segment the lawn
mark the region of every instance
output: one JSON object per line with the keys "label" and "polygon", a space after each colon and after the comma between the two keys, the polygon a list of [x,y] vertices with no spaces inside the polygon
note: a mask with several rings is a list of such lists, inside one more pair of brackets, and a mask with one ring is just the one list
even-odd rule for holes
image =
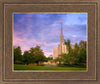
{"label": "lawn", "polygon": [[14,64],[14,70],[19,70],[17,71],[23,70],[27,70],[25,71],[30,70],[40,70],[45,71],[43,70],[49,71],[47,70],[54,71],[85,71],[87,69],[85,67],[73,66],[59,67],[54,67],[46,66],[42,66],[28,65],[22,65]]}

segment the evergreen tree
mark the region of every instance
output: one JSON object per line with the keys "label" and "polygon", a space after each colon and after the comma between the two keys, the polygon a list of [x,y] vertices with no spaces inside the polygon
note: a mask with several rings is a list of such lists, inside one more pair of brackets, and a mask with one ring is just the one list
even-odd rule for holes
{"label": "evergreen tree", "polygon": [[19,45],[18,47],[14,47],[14,64],[22,64],[22,60],[21,49]]}

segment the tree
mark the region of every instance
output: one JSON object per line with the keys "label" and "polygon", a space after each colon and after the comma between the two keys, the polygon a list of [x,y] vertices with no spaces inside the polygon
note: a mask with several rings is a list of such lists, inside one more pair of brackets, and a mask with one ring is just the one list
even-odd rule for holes
{"label": "tree", "polygon": [[[60,55],[59,54],[59,58],[58,61],[64,63],[62,64],[66,64],[67,56],[67,55],[68,54],[64,53]],[[60,64],[61,64],[61,63],[60,62]]]}
{"label": "tree", "polygon": [[48,58],[47,56],[47,61],[53,60],[53,56],[51,54]]}
{"label": "tree", "polygon": [[55,62],[59,62],[59,66],[61,63],[62,62],[64,62],[62,57],[61,56],[60,54],[56,59],[54,59]]}
{"label": "tree", "polygon": [[27,65],[31,63],[34,63],[35,62],[32,55],[30,55],[32,54],[28,52],[30,51],[25,51],[23,55],[23,60],[24,64],[28,64]]}
{"label": "tree", "polygon": [[34,56],[35,50],[36,49],[32,47],[32,49],[31,47],[29,51],[31,58],[32,56],[32,60],[33,62],[31,63],[36,63],[36,57]]}
{"label": "tree", "polygon": [[64,44],[67,46],[68,54],[64,55],[65,63],[66,65],[66,63],[69,64],[74,64],[75,59],[74,55],[73,50],[71,47],[70,41],[69,38],[66,42],[66,40],[64,40]]}
{"label": "tree", "polygon": [[44,55],[44,54],[42,50],[41,48],[40,50],[40,46],[36,46],[36,47],[30,49],[31,56],[32,54],[35,61],[38,65],[41,65],[41,62],[44,62],[46,58]]}
{"label": "tree", "polygon": [[76,43],[75,43],[73,51],[73,56],[74,64],[78,64],[79,56],[79,45]]}
{"label": "tree", "polygon": [[64,43],[67,47],[68,53],[72,52],[71,51],[71,46],[69,38],[66,42],[66,40],[64,40]]}
{"label": "tree", "polygon": [[16,46],[18,47],[14,46],[14,64],[21,64],[22,63],[22,59],[21,50],[20,46]]}
{"label": "tree", "polygon": [[79,61],[77,62],[81,63],[85,63],[86,65],[86,41],[80,41],[79,46],[80,47],[79,52]]}
{"label": "tree", "polygon": [[61,64],[70,64],[68,65],[73,64],[74,64],[74,57],[71,53],[65,54],[67,53],[63,53],[60,55],[55,59],[54,60],[55,62],[59,62],[59,66]]}
{"label": "tree", "polygon": [[80,41],[79,44],[79,46],[76,42],[73,49],[71,47],[70,40],[66,40],[68,41],[64,40],[64,44],[67,46],[68,54],[64,56],[61,57],[64,57],[65,60],[64,63],[71,64],[77,64],[82,63],[86,63],[86,41]]}

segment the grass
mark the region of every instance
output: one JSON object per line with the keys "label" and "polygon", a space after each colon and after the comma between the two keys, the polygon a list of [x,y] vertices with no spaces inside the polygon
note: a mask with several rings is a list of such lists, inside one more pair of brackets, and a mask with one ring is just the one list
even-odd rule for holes
{"label": "grass", "polygon": [[40,70],[45,71],[43,70],[49,71],[47,70],[52,71],[85,71],[87,69],[85,67],[73,66],[59,67],[54,67],[46,66],[42,66],[28,65],[24,65],[14,64],[14,70],[20,70],[18,71],[23,70],[27,70],[25,71],[29,70],[27,71],[32,70]]}

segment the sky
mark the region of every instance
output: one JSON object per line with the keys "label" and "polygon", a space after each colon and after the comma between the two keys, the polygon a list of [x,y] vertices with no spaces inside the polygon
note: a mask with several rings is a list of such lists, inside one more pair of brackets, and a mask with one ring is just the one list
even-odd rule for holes
{"label": "sky", "polygon": [[36,47],[34,46],[39,45],[43,51],[45,56],[47,57],[51,55],[53,55],[53,48],[57,47],[59,43],[60,37],[61,23],[61,18],[62,20],[63,35],[65,40],[71,39],[70,40],[72,45],[76,44],[74,43],[79,43],[81,40],[86,41],[87,39],[87,13],[14,13],[13,16],[13,27],[14,31],[13,36],[13,45],[16,46],[20,46],[22,51],[22,55],[24,52],[24,51],[28,50],[32,47]]}

